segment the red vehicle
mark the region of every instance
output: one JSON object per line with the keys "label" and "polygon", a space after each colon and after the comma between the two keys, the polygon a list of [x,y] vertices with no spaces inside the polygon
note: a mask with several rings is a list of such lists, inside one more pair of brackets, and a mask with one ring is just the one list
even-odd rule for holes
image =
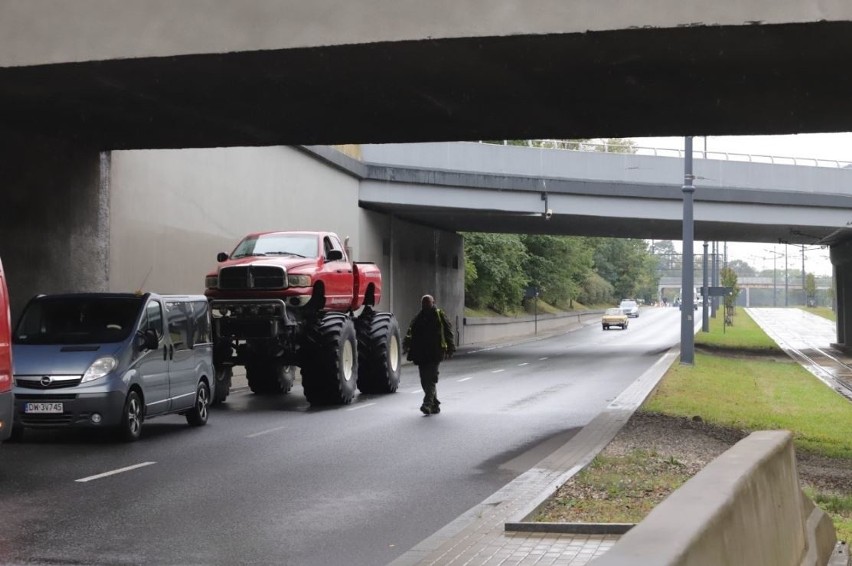
{"label": "red vehicle", "polygon": [[13,402],[12,395],[13,373],[12,362],[10,306],[7,287],[2,262],[0,262],[0,441],[8,439],[11,434],[13,421]]}
{"label": "red vehicle", "polygon": [[296,365],[300,368],[305,395],[311,404],[348,404],[354,396],[356,387],[363,392],[388,393],[396,391],[399,382],[401,357],[399,324],[393,314],[373,310],[381,297],[381,273],[374,263],[350,261],[345,247],[336,234],[328,232],[264,232],[248,234],[230,254],[218,254],[219,268],[206,276],[205,294],[210,301],[214,324],[214,355],[217,377],[215,402],[223,402],[228,393],[234,366],[244,366],[250,389],[256,393],[287,393],[293,386]]}

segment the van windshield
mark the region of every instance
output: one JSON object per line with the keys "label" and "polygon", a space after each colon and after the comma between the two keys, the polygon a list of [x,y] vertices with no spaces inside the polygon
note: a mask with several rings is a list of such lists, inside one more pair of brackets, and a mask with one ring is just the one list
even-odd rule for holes
{"label": "van windshield", "polygon": [[86,296],[72,297],[66,296],[48,297],[34,299],[27,307],[21,317],[13,337],[13,344],[87,344],[120,342],[128,338],[133,329],[138,314],[144,302],[144,297],[100,297]]}

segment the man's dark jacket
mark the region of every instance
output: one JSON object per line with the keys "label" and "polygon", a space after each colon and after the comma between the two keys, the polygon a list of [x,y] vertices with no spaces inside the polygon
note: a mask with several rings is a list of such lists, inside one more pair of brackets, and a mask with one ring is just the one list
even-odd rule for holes
{"label": "man's dark jacket", "polygon": [[408,352],[407,359],[418,365],[423,364],[438,363],[446,357],[452,355],[455,349],[452,327],[443,311],[434,307],[430,309],[420,311],[411,322],[403,342],[403,349]]}

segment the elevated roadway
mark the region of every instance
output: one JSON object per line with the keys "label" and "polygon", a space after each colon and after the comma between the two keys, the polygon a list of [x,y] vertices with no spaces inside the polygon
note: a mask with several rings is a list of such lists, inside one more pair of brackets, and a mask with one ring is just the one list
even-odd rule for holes
{"label": "elevated roadway", "polygon": [[117,2],[110,0],[4,0],[0,5],[0,125],[2,129],[72,139],[97,149],[161,148],[456,140],[797,133],[852,130],[852,78],[842,71],[852,57],[852,4],[817,0],[644,0],[539,0],[533,5],[523,0],[344,1],[212,0]]}

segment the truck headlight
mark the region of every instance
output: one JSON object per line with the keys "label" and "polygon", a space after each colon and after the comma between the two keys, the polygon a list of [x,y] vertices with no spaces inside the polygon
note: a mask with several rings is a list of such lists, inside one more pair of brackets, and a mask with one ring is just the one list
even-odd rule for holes
{"label": "truck headlight", "polygon": [[311,277],[308,275],[300,275],[288,274],[288,285],[292,287],[311,287]]}
{"label": "truck headlight", "polygon": [[210,276],[205,276],[205,288],[209,289],[213,289],[217,288],[218,284],[218,275],[214,275]]}
{"label": "truck headlight", "polygon": [[82,378],[81,383],[92,381],[103,377],[112,371],[118,364],[116,359],[111,356],[106,356],[95,360],[85,372]]}

